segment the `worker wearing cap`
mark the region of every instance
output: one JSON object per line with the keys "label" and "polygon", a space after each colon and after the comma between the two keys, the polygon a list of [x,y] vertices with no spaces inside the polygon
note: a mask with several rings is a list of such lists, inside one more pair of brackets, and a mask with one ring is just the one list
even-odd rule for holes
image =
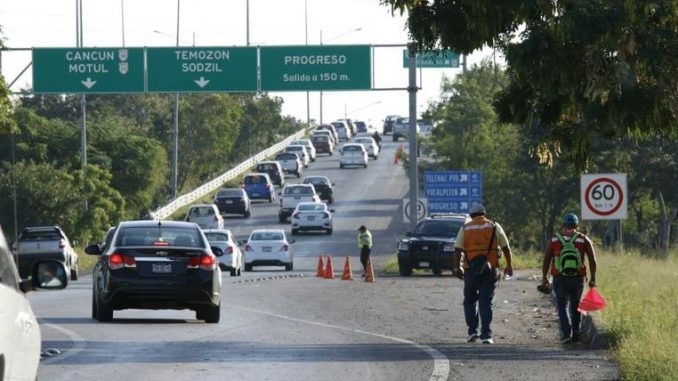
{"label": "worker wearing cap", "polygon": [[581,337],[580,329],[581,321],[581,314],[578,310],[579,304],[583,294],[587,271],[584,261],[584,257],[588,259],[590,270],[589,288],[596,288],[596,275],[597,265],[595,253],[592,242],[586,235],[578,230],[579,220],[576,214],[568,213],[563,218],[563,222],[559,233],[562,239],[566,241],[574,240],[574,246],[581,256],[579,271],[570,276],[560,273],[555,262],[563,247],[563,242],[554,234],[545,246],[542,267],[542,277],[541,288],[547,288],[551,286],[547,277],[550,269],[553,280],[553,290],[555,294],[560,327],[560,343],[565,344],[579,341]]}
{"label": "worker wearing cap", "polygon": [[[487,218],[485,207],[481,204],[474,204],[469,211],[471,221],[467,222],[459,231],[456,240],[453,261],[453,274],[464,280],[464,298],[463,302],[465,318],[468,330],[468,337],[467,342],[475,342],[479,337],[484,344],[493,344],[491,325],[493,316],[492,305],[496,287],[500,277],[498,248],[500,248],[505,258],[506,264],[504,274],[507,278],[513,276],[512,261],[512,255],[508,239],[502,227],[497,223]],[[462,252],[464,258],[463,271],[461,267]]]}
{"label": "worker wearing cap", "polygon": [[370,259],[371,250],[372,244],[372,235],[370,231],[363,224],[358,230],[357,242],[359,247],[361,251],[360,258],[361,263],[363,267],[363,276],[365,276],[367,269],[367,264]]}

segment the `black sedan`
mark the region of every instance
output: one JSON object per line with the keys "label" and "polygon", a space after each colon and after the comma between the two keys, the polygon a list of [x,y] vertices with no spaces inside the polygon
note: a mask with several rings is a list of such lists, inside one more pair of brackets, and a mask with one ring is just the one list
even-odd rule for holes
{"label": "black sedan", "polygon": [[333,196],[334,188],[335,184],[331,182],[329,178],[325,176],[308,176],[304,179],[303,183],[313,185],[321,200],[327,202],[328,204],[332,204],[334,200],[334,194]]}
{"label": "black sedan", "polygon": [[208,323],[218,323],[220,318],[221,274],[216,256],[224,255],[220,248],[210,246],[204,234],[197,224],[183,221],[143,221],[124,221],[108,232],[103,243],[90,245],[85,249],[85,253],[100,256],[93,271],[92,317],[102,322],[111,321],[115,310],[134,309],[189,309],[195,311],[197,320],[204,320]]}
{"label": "black sedan", "polygon": [[222,215],[225,214],[241,214],[245,217],[251,217],[251,201],[246,191],[241,188],[223,188],[218,191],[213,200],[213,202],[217,207]]}

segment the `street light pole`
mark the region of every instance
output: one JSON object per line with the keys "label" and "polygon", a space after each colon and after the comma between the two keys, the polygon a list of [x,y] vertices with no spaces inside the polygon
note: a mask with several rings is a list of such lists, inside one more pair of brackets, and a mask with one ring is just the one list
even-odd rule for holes
{"label": "street light pole", "polygon": [[[174,106],[174,125],[173,138],[174,142],[173,151],[173,168],[172,191],[173,199],[176,199],[178,192],[178,160],[179,128],[179,92],[175,93]],[[179,47],[180,19],[180,0],[177,0],[177,19],[176,42],[176,46]]]}

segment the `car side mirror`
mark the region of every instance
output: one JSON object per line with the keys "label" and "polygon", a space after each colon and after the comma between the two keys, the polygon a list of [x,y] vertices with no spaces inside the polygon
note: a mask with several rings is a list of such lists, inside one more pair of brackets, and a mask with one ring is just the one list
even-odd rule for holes
{"label": "car side mirror", "polygon": [[217,257],[220,257],[224,255],[224,251],[220,248],[215,246],[211,246],[212,253]]}
{"label": "car side mirror", "polygon": [[100,255],[101,253],[101,247],[96,243],[88,245],[85,249],[85,253],[92,255]]}
{"label": "car side mirror", "polygon": [[288,242],[289,243],[291,244],[296,242],[296,240],[292,238],[293,239],[289,239]]}
{"label": "car side mirror", "polygon": [[330,209],[328,210],[332,213],[335,213],[335,209]]}
{"label": "car side mirror", "polygon": [[34,290],[45,289],[64,289],[68,284],[68,279],[69,279],[66,266],[64,262],[53,260],[38,260],[33,265],[31,275],[31,285]]}

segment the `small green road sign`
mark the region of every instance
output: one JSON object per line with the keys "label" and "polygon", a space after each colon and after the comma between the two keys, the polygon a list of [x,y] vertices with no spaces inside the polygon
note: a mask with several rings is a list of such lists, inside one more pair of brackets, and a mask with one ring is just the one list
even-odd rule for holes
{"label": "small green road sign", "polygon": [[38,94],[43,93],[113,93],[144,92],[144,48],[33,48],[32,52],[33,70],[33,92]]}
{"label": "small green road sign", "polygon": [[371,90],[371,57],[369,45],[326,45],[312,46],[295,46],[260,47],[261,77],[261,91],[303,91],[326,90]]}
{"label": "small green road sign", "polygon": [[[436,68],[459,67],[460,64],[459,59],[459,54],[448,50],[442,50],[440,51],[432,50],[419,53],[416,56],[416,66],[423,68]],[[408,51],[406,48],[403,52],[403,68],[407,68],[409,65],[409,58]]]}
{"label": "small green road sign", "polygon": [[164,47],[154,48],[148,47],[147,52],[147,84],[149,92],[257,92],[257,47]]}

